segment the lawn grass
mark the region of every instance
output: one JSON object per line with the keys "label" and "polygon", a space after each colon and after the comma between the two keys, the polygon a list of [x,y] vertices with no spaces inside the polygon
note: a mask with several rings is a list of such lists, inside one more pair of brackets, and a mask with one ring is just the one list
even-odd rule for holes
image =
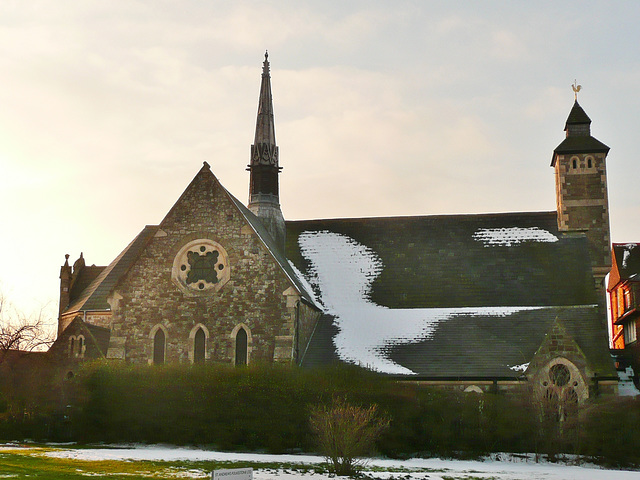
{"label": "lawn grass", "polygon": [[261,463],[241,461],[187,461],[103,460],[90,461],[49,456],[46,453],[64,450],[64,448],[41,446],[6,448],[0,449],[0,478],[56,480],[63,479],[85,479],[89,477],[133,480],[155,478],[209,478],[212,471],[216,469],[243,468],[251,467],[269,471],[285,470],[304,473],[325,473],[327,468],[322,465],[307,465],[287,463]]}
{"label": "lawn grass", "polygon": [[[16,479],[60,480],[65,479],[107,478],[117,480],[137,480],[153,478],[173,479],[210,478],[212,471],[217,469],[248,468],[274,474],[282,473],[321,474],[329,478],[335,478],[329,472],[327,464],[307,464],[284,462],[226,461],[188,461],[184,460],[170,461],[148,460],[83,460],[71,458],[61,458],[47,454],[57,452],[64,452],[67,448],[45,445],[11,446],[0,447],[0,480],[7,478]],[[425,469],[387,468],[369,466],[363,473],[363,479],[375,480],[377,471],[392,472],[398,475],[389,478],[405,479],[409,473],[418,471],[425,472],[442,472],[446,470]],[[73,445],[72,449],[82,449],[80,445]]]}

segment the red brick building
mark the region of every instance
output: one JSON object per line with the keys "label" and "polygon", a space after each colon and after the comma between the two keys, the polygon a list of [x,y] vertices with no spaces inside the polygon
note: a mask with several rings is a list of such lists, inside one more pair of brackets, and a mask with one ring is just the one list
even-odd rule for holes
{"label": "red brick building", "polygon": [[609,309],[609,324],[610,346],[619,357],[633,367],[634,372],[640,372],[640,347],[638,343],[637,327],[640,314],[640,244],[633,243],[613,244],[612,253],[612,268],[607,281],[607,286]]}

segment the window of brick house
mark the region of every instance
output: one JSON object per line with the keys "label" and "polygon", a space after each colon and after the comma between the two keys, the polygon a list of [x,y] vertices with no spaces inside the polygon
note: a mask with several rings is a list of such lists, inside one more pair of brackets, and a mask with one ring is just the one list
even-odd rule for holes
{"label": "window of brick house", "polygon": [[633,342],[637,342],[637,328],[636,319],[634,318],[626,323],[624,326],[624,336],[625,344],[627,345]]}
{"label": "window of brick house", "polygon": [[624,311],[627,311],[633,307],[633,297],[631,288],[625,288],[624,291]]}

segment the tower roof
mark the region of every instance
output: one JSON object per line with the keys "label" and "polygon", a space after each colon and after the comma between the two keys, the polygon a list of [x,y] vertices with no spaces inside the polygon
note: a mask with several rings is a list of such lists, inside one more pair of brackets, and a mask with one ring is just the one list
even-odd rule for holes
{"label": "tower roof", "polygon": [[565,123],[565,127],[566,137],[563,142],[554,149],[551,166],[554,167],[557,155],[588,153],[608,153],[610,148],[592,136],[590,130],[591,120],[575,99],[574,104]]}
{"label": "tower roof", "polygon": [[275,125],[273,111],[273,107],[270,78],[270,71],[268,57],[268,52],[265,52],[265,59],[263,63],[263,67],[261,85],[258,108],[254,144],[252,150],[251,165],[262,164],[278,165],[278,155],[275,136]]}
{"label": "tower roof", "polygon": [[583,124],[591,125],[591,120],[575,99],[574,104],[568,117],[565,124],[565,132],[569,127],[569,125],[585,125]]}

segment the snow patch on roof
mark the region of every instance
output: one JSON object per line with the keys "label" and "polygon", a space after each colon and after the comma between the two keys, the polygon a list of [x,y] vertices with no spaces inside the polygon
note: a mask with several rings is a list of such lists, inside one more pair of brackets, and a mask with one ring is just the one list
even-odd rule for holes
{"label": "snow patch on roof", "polygon": [[473,240],[484,243],[484,247],[503,246],[511,246],[526,242],[557,242],[558,238],[548,231],[537,227],[524,228],[518,227],[511,227],[509,228],[479,229],[472,235]]}
{"label": "snow patch on roof", "polygon": [[528,367],[529,367],[529,363],[524,363],[526,364],[516,365],[510,366],[509,368],[514,371],[519,372],[525,372]]}
{"label": "snow patch on roof", "polygon": [[312,285],[308,282],[306,278],[289,259],[288,262],[301,285],[308,292],[310,296],[312,301],[317,308],[322,309],[322,304],[317,299]]}
{"label": "snow patch on roof", "polygon": [[334,339],[337,353],[343,361],[358,364],[381,373],[412,375],[412,371],[392,361],[387,354],[393,345],[413,343],[427,339],[432,335],[438,323],[457,316],[506,316],[522,310],[544,308],[540,307],[481,307],[414,309],[391,309],[376,304],[370,300],[371,285],[384,269],[382,261],[372,249],[347,236],[327,231],[304,231],[298,238],[301,253],[310,263],[307,279],[315,286],[326,312],[334,316],[339,332]]}
{"label": "snow patch on roof", "polygon": [[627,244],[622,246],[624,249],[623,254],[622,267],[626,269],[627,267],[628,269],[628,261],[632,251],[636,246],[636,244]]}

